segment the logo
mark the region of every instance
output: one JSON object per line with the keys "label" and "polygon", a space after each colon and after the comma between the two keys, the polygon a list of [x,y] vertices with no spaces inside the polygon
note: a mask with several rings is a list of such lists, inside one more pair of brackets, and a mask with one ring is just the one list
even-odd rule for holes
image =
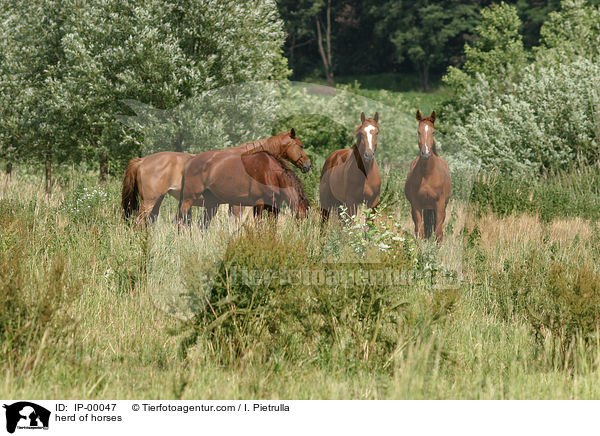
{"label": "logo", "polygon": [[14,433],[16,429],[48,429],[50,416],[51,412],[43,407],[31,402],[21,401],[23,402],[17,402],[10,405],[2,405],[6,410],[6,428],[9,433]]}

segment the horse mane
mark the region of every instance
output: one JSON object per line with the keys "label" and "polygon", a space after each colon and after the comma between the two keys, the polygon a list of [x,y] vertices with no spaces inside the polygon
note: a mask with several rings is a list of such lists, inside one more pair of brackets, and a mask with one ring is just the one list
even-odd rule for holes
{"label": "horse mane", "polygon": [[262,152],[272,157],[280,166],[282,170],[284,175],[298,194],[299,200],[304,207],[308,209],[310,205],[310,203],[306,195],[301,182],[299,178],[295,172],[291,169],[283,159],[279,157],[268,151],[264,151]]}
{"label": "horse mane", "polygon": [[239,148],[245,147],[243,154],[244,155],[255,153],[260,147],[260,151],[264,151],[273,154],[273,150],[271,147],[279,137],[283,134],[288,132],[282,132],[277,134],[270,137],[265,138],[240,144],[241,145],[235,148]]}

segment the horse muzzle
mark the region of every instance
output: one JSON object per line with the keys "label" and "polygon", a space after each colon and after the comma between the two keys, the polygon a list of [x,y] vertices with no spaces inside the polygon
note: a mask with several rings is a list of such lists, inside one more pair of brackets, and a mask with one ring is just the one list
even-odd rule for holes
{"label": "horse muzzle", "polygon": [[363,155],[363,160],[368,163],[369,162],[370,162],[375,159],[375,154],[374,152],[368,153],[370,152],[365,152]]}
{"label": "horse muzzle", "polygon": [[430,156],[431,158],[431,154],[430,152],[428,153],[422,153],[420,154],[421,158],[423,158],[425,160],[429,160]]}
{"label": "horse muzzle", "polygon": [[301,169],[302,174],[303,173],[306,173],[310,171],[312,167],[311,163],[309,162],[305,163],[304,163]]}

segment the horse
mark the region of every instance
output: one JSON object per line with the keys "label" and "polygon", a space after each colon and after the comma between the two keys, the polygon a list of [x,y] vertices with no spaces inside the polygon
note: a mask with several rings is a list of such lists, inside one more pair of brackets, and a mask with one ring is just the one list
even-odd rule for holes
{"label": "horse", "polygon": [[320,183],[320,198],[322,222],[327,221],[331,210],[335,209],[339,214],[338,207],[345,204],[351,216],[355,214],[359,205],[363,203],[368,207],[374,210],[379,201],[381,186],[381,177],[375,157],[379,128],[378,124],[379,116],[378,112],[371,118],[366,118],[364,111],[361,115],[361,124],[355,128],[356,141],[352,148],[336,150],[328,156],[322,169]]}
{"label": "horse", "polygon": [[261,151],[249,154],[236,155],[226,151],[208,151],[197,155],[188,161],[184,166],[177,219],[181,222],[191,222],[191,206],[203,206],[205,209],[202,220],[202,227],[207,228],[221,204],[232,204],[255,207],[255,214],[265,209],[277,215],[283,203],[287,203],[297,217],[305,218],[309,207],[309,203],[298,176],[287,165],[282,159],[267,151]]}
{"label": "horse", "polygon": [[[179,199],[181,187],[181,176],[185,163],[196,156],[195,154],[176,152],[160,152],[145,157],[132,159],[127,166],[124,176],[122,188],[122,211],[125,219],[137,213],[136,221],[140,223],[151,223],[157,220],[160,207],[165,195],[168,194]],[[288,132],[283,132],[271,137],[252,142],[247,142],[235,147],[223,150],[238,155],[250,154],[261,151],[267,151],[278,157],[285,158],[298,167],[304,174],[311,169],[311,163],[304,150],[304,145],[293,128]]]}
{"label": "horse", "polygon": [[419,156],[412,161],[405,185],[405,195],[411,205],[416,237],[429,238],[435,230],[437,243],[441,244],[443,237],[443,224],[445,220],[447,206],[452,189],[449,166],[446,161],[439,156],[434,139],[434,125],[436,118],[436,114],[434,110],[429,117],[422,117],[420,110],[415,114],[418,122],[418,142],[420,151]]}

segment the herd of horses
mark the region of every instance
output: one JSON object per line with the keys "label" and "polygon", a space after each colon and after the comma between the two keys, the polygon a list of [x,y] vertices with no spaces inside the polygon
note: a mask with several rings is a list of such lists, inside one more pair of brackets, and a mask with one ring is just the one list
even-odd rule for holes
{"label": "herd of horses", "polygon": [[[168,193],[179,200],[177,218],[180,223],[190,223],[192,206],[204,207],[201,224],[208,227],[220,204],[229,204],[231,214],[239,216],[242,206],[252,207],[256,217],[260,217],[265,210],[276,217],[285,203],[298,218],[306,217],[309,206],[301,181],[285,161],[292,163],[304,173],[310,171],[312,164],[304,150],[304,146],[293,128],[288,132],[283,132],[268,138],[242,144],[236,147],[193,154],[174,152],[162,152],[130,160],[125,172],[122,190],[122,208],[125,219],[135,215],[137,223],[150,224],[157,219],[161,202]],[[379,131],[379,113],[370,118],[361,113],[360,122],[354,131],[356,140],[352,148],[336,150],[328,156],[321,171],[320,186],[320,206],[322,222],[326,223],[331,212],[340,213],[340,206],[344,206],[350,215],[354,215],[361,204],[374,210],[378,206],[381,190],[381,175],[375,158]],[[448,164],[439,156],[434,138],[435,111],[425,117],[417,110],[419,155],[412,161],[405,186],[405,194],[411,205],[416,236],[428,238],[434,233],[438,243],[442,242],[446,208],[451,192],[451,182]]]}

